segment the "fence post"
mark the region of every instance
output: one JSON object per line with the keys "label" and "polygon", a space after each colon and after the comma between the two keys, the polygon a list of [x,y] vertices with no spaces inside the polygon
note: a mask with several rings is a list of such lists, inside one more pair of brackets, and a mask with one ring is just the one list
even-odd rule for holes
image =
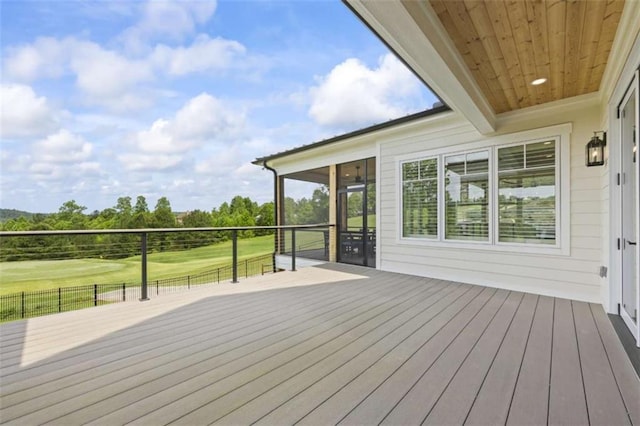
{"label": "fence post", "polygon": [[188,289],[190,289],[190,275],[188,275],[187,278]]}
{"label": "fence post", "polygon": [[276,252],[272,253],[272,273],[276,273]]}
{"label": "fence post", "polygon": [[149,300],[148,296],[147,279],[147,233],[141,233],[141,278],[142,282],[141,289],[141,296],[140,301],[144,301]]}
{"label": "fence post", "polygon": [[58,308],[59,312],[62,312],[61,305],[61,289],[59,286],[58,291]]}
{"label": "fence post", "polygon": [[232,283],[238,283],[238,276],[237,253],[237,230],[234,229],[232,232],[232,272],[233,270],[232,279]]}
{"label": "fence post", "polygon": [[94,284],[94,306],[97,306],[98,304],[98,293],[97,289],[98,285],[96,284]]}
{"label": "fence post", "polygon": [[126,285],[127,284],[123,283],[122,288],[123,302],[126,301]]}
{"label": "fence post", "polygon": [[248,259],[245,259],[245,278],[248,278]]}
{"label": "fence post", "polygon": [[295,228],[292,228],[292,271],[296,271],[296,232]]}
{"label": "fence post", "polygon": [[21,318],[25,318],[25,293],[24,290],[21,294]]}
{"label": "fence post", "polygon": [[159,280],[156,280],[156,294],[159,295]]}

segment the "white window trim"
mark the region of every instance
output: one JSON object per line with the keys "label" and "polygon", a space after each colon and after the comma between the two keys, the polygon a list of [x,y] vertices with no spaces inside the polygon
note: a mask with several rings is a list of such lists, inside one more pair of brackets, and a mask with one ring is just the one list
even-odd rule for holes
{"label": "white window trim", "polygon": [[[396,236],[396,244],[437,247],[443,249],[462,249],[504,252],[515,254],[534,254],[558,256],[570,256],[570,137],[572,129],[571,123],[493,137],[480,141],[416,152],[395,157],[396,183],[398,225]],[[490,149],[489,186],[492,191],[489,206],[489,241],[473,241],[445,240],[444,235],[444,186],[440,181],[438,199],[438,240],[403,236],[403,223],[402,174],[401,163],[439,156],[438,167],[438,179],[440,180],[444,171],[444,156],[481,150]],[[497,149],[503,147],[547,140],[556,140],[556,210],[557,214],[556,229],[556,244],[552,246],[521,243],[513,243],[499,242],[497,236],[497,195]]]}
{"label": "white window trim", "polygon": [[488,182],[487,189],[490,197],[492,195],[493,185],[493,177],[492,162],[493,153],[492,147],[484,147],[475,149],[459,151],[439,155],[438,180],[442,179],[439,186],[441,190],[438,195],[438,204],[440,225],[442,225],[442,235],[438,242],[456,243],[460,244],[479,245],[493,245],[493,200],[489,197],[488,214],[488,236],[486,241],[478,240],[459,240],[446,238],[446,225],[445,221],[446,215],[446,205],[444,201],[446,198],[446,187],[444,177],[445,162],[444,159],[448,156],[463,155],[480,152],[487,151],[489,167],[488,168]]}
{"label": "white window trim", "polygon": [[404,213],[402,207],[400,210],[400,220],[401,226],[399,231],[401,238],[406,239],[424,240],[423,239],[435,242],[440,241],[441,237],[441,229],[440,222],[441,218],[440,213],[440,190],[441,186],[440,177],[440,172],[441,166],[439,156],[431,156],[429,157],[422,157],[411,160],[398,161],[398,167],[400,179],[400,192],[399,194],[401,205],[404,205],[404,190],[403,185],[404,181],[403,165],[407,163],[416,162],[420,162],[424,160],[429,160],[436,159],[437,175],[436,179],[438,188],[437,201],[437,223],[438,221],[437,233],[435,237],[424,236],[424,237],[403,237],[404,227],[403,219],[404,217]]}

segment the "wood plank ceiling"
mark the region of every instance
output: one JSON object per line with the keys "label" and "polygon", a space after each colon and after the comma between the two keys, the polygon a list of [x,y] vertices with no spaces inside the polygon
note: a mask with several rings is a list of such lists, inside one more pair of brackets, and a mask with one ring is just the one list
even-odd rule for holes
{"label": "wood plank ceiling", "polygon": [[[500,113],[597,91],[603,75],[624,4],[624,0],[582,0],[578,1],[550,0],[420,0],[423,4],[410,0],[404,0],[404,6],[411,14],[420,13],[425,1],[429,2],[449,35],[494,111]],[[532,80],[546,78],[547,82],[537,86],[531,85]]]}

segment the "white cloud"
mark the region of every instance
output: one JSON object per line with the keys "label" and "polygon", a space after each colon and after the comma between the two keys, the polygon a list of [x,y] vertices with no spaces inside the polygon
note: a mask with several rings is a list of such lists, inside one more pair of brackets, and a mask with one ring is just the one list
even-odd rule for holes
{"label": "white cloud", "polygon": [[186,35],[193,34],[198,24],[202,24],[208,21],[214,14],[217,2],[213,0],[180,1],[154,0],[145,2],[143,7],[142,16],[138,23],[124,31],[121,37],[129,51],[139,51],[144,48],[147,40],[156,37],[168,38],[172,40],[180,40]]}
{"label": "white cloud", "polygon": [[319,84],[310,90],[311,102],[309,114],[316,122],[322,125],[336,127],[371,124],[375,122],[386,121],[407,114],[411,109],[410,102],[404,99],[419,95],[420,89],[420,84],[410,71],[391,54],[387,54],[380,59],[378,68],[370,69],[358,59],[349,59],[338,65],[326,76],[318,79]]}
{"label": "white cloud", "polygon": [[176,134],[185,138],[202,140],[207,139],[215,139],[226,138],[236,135],[245,126],[245,118],[244,113],[232,110],[229,106],[224,104],[219,100],[206,93],[202,93],[189,101],[182,109],[177,112],[174,123]]}
{"label": "white cloud", "polygon": [[5,74],[15,81],[29,82],[41,78],[56,78],[62,76],[65,71],[65,64],[68,59],[68,51],[65,47],[66,44],[57,39],[49,37],[41,37],[36,39],[34,43],[30,45],[23,45],[19,47],[9,47],[7,50],[7,57],[4,58],[3,65]]}
{"label": "white cloud", "polygon": [[171,47],[164,45],[157,45],[154,50],[144,55],[131,56],[114,49],[107,49],[94,42],[68,37],[63,39],[49,38],[39,38],[32,44],[8,49],[8,54],[3,60],[5,75],[16,81],[30,81],[42,78],[58,78],[68,75],[75,76],[75,85],[81,92],[83,101],[90,105],[102,106],[112,111],[121,112],[135,111],[150,106],[152,101],[152,84],[164,75],[183,76],[193,73],[218,72],[235,66],[236,59],[247,51],[244,46],[238,42],[221,38],[211,38],[206,35],[199,35],[192,44],[184,47]]}
{"label": "white cloud", "polygon": [[70,63],[71,70],[75,73],[78,88],[97,102],[102,98],[115,98],[125,94],[136,85],[147,82],[153,79],[153,71],[148,62],[141,60],[132,60],[114,51],[106,50],[93,42],[75,41],[72,45],[73,53]]}
{"label": "white cloud", "polygon": [[207,93],[203,93],[191,99],[170,119],[159,119],[154,122],[149,129],[140,131],[132,135],[130,139],[132,148],[130,152],[120,154],[117,158],[127,170],[140,171],[162,171],[175,168],[186,162],[188,153],[205,146],[214,150],[221,146],[225,152],[233,149],[232,140],[242,134],[245,126],[245,113],[234,111],[222,102]]}
{"label": "white cloud", "polygon": [[145,171],[149,172],[154,171],[161,171],[174,168],[181,164],[183,160],[182,156],[177,155],[161,154],[128,153],[119,155],[118,159],[128,171]]}
{"label": "white cloud", "polygon": [[15,84],[4,84],[0,86],[0,137],[5,138],[21,138],[42,136],[57,129],[58,125],[45,97],[38,97],[30,86]]}
{"label": "white cloud", "polygon": [[243,45],[235,41],[218,38],[212,39],[205,35],[200,35],[195,40],[190,47],[184,47],[172,48],[165,45],[157,45],[151,57],[152,62],[158,67],[162,69],[166,69],[168,74],[172,75],[181,76],[187,74],[199,72],[214,71],[228,68],[232,63],[233,59],[237,56],[245,53],[246,49]]}
{"label": "white cloud", "polygon": [[91,156],[93,148],[91,144],[84,140],[81,136],[73,134],[65,129],[61,130],[34,144],[33,156],[38,163],[61,163],[65,164],[74,163],[81,163],[89,159]]}
{"label": "white cloud", "polygon": [[74,75],[77,87],[84,96],[84,100],[90,105],[100,105],[116,111],[126,111],[138,109],[149,104],[140,94],[141,88],[155,79],[155,71],[149,58],[137,59],[129,58],[114,50],[108,50],[93,42],[68,37],[63,39],[47,38],[37,39],[33,44],[9,49],[9,53],[4,62],[4,69],[8,77],[18,81],[28,81],[40,78],[57,78],[67,75]]}
{"label": "white cloud", "polygon": [[208,94],[204,93],[189,100],[175,115],[171,120],[160,119],[155,121],[149,130],[138,132],[135,138],[138,148],[145,153],[182,153],[208,142],[220,142],[240,133],[244,126],[244,114],[233,111],[217,99]]}

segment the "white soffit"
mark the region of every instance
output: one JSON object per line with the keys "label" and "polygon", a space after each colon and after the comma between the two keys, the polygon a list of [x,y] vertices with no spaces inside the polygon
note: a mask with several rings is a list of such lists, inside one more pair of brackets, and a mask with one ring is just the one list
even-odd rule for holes
{"label": "white soffit", "polygon": [[[484,96],[434,11],[428,2],[409,2],[405,4],[394,1],[345,0],[356,13],[410,66],[449,107],[463,115],[480,133],[486,134],[495,132],[496,120],[495,113]],[[420,25],[427,30],[423,32],[415,19],[423,20]],[[407,8],[411,9],[412,17]]]}

